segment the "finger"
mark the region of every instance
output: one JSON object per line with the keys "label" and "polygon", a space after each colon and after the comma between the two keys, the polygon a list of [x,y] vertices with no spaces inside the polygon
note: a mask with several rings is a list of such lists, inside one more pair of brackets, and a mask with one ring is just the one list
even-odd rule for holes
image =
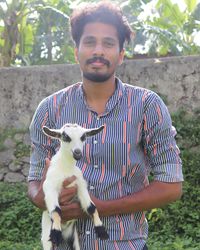
{"label": "finger", "polygon": [[45,161],[46,164],[45,164],[48,168],[50,166],[50,162],[49,158],[46,158]]}
{"label": "finger", "polygon": [[66,187],[76,180],[76,176],[73,175],[73,176],[66,178],[63,182],[63,187],[65,188]]}
{"label": "finger", "polygon": [[81,218],[85,217],[85,214],[81,208],[79,203],[75,202],[72,203],[64,206],[61,206],[62,215],[62,219],[65,221],[75,219]]}
{"label": "finger", "polygon": [[72,187],[64,188],[61,189],[60,196],[66,196],[70,195],[71,197],[71,195],[75,196],[77,193],[77,187],[75,186]]}
{"label": "finger", "polygon": [[77,211],[82,211],[82,210],[79,203],[77,202],[73,202],[69,204],[64,206],[61,206],[61,208],[63,212],[70,211],[72,213],[77,213]]}
{"label": "finger", "polygon": [[62,189],[62,190],[59,197],[59,203],[62,204],[67,204],[71,202],[73,200],[77,193],[77,191],[75,187],[70,187],[72,188]]}

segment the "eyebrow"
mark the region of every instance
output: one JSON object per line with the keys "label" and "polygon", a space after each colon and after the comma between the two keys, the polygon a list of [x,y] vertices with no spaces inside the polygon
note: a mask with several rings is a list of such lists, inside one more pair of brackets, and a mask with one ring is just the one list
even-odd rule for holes
{"label": "eyebrow", "polygon": [[[85,41],[92,39],[90,40],[94,40],[97,38],[93,36],[87,36],[83,38],[83,41],[87,40]],[[112,37],[104,37],[103,40],[106,40],[115,42],[118,40]]]}
{"label": "eyebrow", "polygon": [[102,39],[108,41],[112,42],[116,42],[118,41],[114,38],[110,37],[106,37]]}
{"label": "eyebrow", "polygon": [[93,36],[87,36],[83,38],[83,42],[84,40],[95,39],[95,37]]}

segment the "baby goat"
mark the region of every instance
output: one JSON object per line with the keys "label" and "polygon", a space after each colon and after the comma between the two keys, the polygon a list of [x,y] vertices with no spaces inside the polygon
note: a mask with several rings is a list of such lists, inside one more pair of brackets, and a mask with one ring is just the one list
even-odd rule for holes
{"label": "baby goat", "polygon": [[48,211],[44,211],[42,217],[42,242],[44,250],[50,250],[52,247],[57,246],[62,242],[62,239],[67,240],[72,250],[80,250],[77,231],[75,225],[75,220],[69,221],[64,224],[61,224],[61,210],[59,204],[59,194],[61,190],[64,179],[65,179],[73,175],[76,176],[76,181],[72,185],[77,184],[77,196],[83,210],[93,218],[96,235],[101,239],[108,239],[108,235],[99,217],[98,212],[94,204],[91,200],[87,188],[87,184],[83,177],[81,170],[76,165],[76,160],[81,160],[84,142],[87,137],[95,135],[103,130],[104,126],[92,129],[86,129],[76,124],[66,124],[60,129],[50,129],[45,126],[43,128],[43,132],[49,137],[59,139],[61,143],[60,148],[56,154],[52,158],[43,186],[45,197],[46,206]]}

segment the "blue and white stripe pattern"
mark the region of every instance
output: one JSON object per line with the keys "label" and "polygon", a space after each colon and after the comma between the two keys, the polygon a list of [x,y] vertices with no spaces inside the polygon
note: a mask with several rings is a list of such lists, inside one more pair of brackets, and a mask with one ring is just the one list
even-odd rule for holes
{"label": "blue and white stripe pattern", "polygon": [[[84,127],[91,128],[98,127],[104,125],[105,127],[102,133],[87,139],[84,149],[84,157],[77,164],[82,171],[84,176],[88,183],[88,190],[98,198],[103,200],[116,199],[132,194],[141,190],[148,185],[148,175],[152,171],[155,180],[166,182],[178,182],[183,181],[181,161],[179,155],[179,151],[174,138],[176,131],[172,125],[170,116],[167,108],[159,96],[149,90],[125,84],[116,78],[116,91],[108,101],[104,114],[99,115],[88,107],[84,95],[82,83],[78,83],[70,86],[44,99],[39,105],[36,111],[30,126],[30,131],[32,143],[31,164],[29,175],[29,181],[34,180],[41,180],[45,163],[45,158],[51,158],[59,147],[59,141],[47,138],[40,129],[45,125],[51,128],[60,128],[66,123],[76,123]],[[144,212],[131,213],[133,214],[118,215],[102,218],[103,223],[108,230],[109,236],[109,241],[101,241],[96,238],[91,220],[78,220],[77,225],[80,238],[81,249],[129,250],[127,249],[142,250],[148,235],[148,226]],[[59,249],[68,249],[64,243]]]}

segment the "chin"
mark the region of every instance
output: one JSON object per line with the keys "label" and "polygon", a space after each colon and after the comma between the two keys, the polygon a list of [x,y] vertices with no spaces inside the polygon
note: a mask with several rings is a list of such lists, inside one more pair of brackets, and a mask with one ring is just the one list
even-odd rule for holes
{"label": "chin", "polygon": [[110,79],[112,75],[113,74],[104,74],[88,73],[84,73],[83,71],[83,77],[87,79],[88,80],[99,83],[104,82]]}

